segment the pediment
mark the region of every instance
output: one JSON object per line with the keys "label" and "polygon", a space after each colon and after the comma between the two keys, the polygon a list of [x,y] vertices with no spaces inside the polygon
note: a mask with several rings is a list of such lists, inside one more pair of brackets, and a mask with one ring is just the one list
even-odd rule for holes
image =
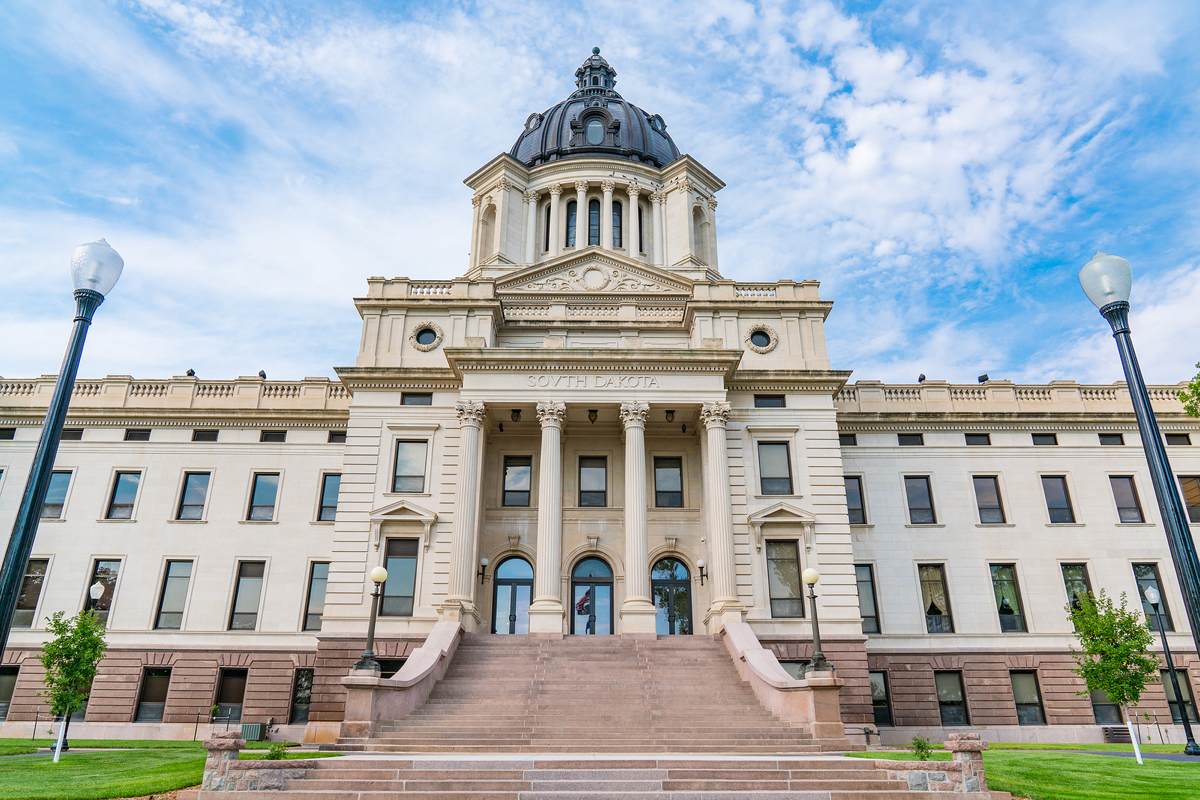
{"label": "pediment", "polygon": [[426,550],[430,543],[430,533],[438,518],[437,514],[414,503],[407,498],[373,510],[369,514],[371,523],[373,544],[376,549],[379,547],[383,525],[388,522],[416,522],[422,525],[422,545]]}
{"label": "pediment", "polygon": [[763,538],[763,526],[769,524],[786,524],[799,525],[802,530],[806,551],[811,548],[813,531],[816,523],[815,513],[784,502],[780,502],[747,516],[747,522],[755,531],[756,548],[761,550]]}
{"label": "pediment", "polygon": [[498,294],[595,296],[600,295],[674,295],[691,296],[691,285],[687,279],[655,267],[632,262],[618,255],[596,249],[556,260],[549,264],[537,265],[509,275],[497,281],[496,290]]}

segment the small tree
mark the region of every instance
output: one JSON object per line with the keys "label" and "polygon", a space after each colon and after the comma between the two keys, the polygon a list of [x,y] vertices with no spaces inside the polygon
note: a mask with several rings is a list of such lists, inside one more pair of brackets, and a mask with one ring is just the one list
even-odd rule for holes
{"label": "small tree", "polygon": [[[1185,412],[1189,415],[1195,417],[1200,417],[1200,372],[1191,379],[1185,388],[1177,392],[1180,399],[1183,403]],[[1200,363],[1196,363],[1196,367],[1200,370]]]}
{"label": "small tree", "polygon": [[[46,671],[43,681],[47,689],[38,693],[47,698],[53,714],[64,716],[63,724],[69,730],[70,715],[86,705],[99,664],[107,647],[104,625],[93,611],[88,610],[66,620],[61,610],[48,619],[47,630],[53,638],[43,644],[39,658]],[[68,749],[65,729],[63,735],[63,750]]]}
{"label": "small tree", "polygon": [[1075,628],[1075,634],[1082,647],[1081,651],[1070,648],[1077,666],[1073,671],[1084,679],[1089,691],[1104,691],[1110,700],[1125,709],[1127,723],[1140,763],[1141,759],[1137,735],[1130,723],[1129,705],[1137,705],[1147,683],[1158,678],[1159,660],[1151,651],[1153,634],[1137,612],[1128,609],[1126,593],[1121,593],[1119,609],[1102,589],[1098,597],[1087,594],[1079,595],[1065,607]]}

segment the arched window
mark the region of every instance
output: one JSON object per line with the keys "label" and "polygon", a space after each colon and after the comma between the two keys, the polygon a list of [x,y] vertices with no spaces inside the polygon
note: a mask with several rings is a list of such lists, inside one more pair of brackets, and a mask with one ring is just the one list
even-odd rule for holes
{"label": "arched window", "polygon": [[544,245],[543,252],[549,252],[550,248],[550,233],[553,197],[551,201],[546,207],[545,224]]}
{"label": "arched window", "polygon": [[580,562],[572,572],[572,596],[573,612],[571,616],[571,633],[576,634],[611,634],[613,629],[613,574],[611,568],[603,561],[597,558],[589,557]]}
{"label": "arched window", "polygon": [[693,253],[697,259],[706,264],[708,263],[707,231],[708,227],[707,222],[701,209],[697,206],[693,211]]}
{"label": "arched window", "polygon": [[598,86],[599,84],[599,77],[597,76],[593,76],[592,79],[592,85],[594,86]]}
{"label": "arched window", "polygon": [[612,206],[613,247],[618,248],[622,247],[622,221],[623,217],[622,208],[622,204],[618,201],[613,201]]}
{"label": "arched window", "polygon": [[496,210],[494,205],[488,207],[480,223],[480,244],[479,251],[481,260],[492,255],[495,251],[496,225]]}
{"label": "arched window", "polygon": [[567,203],[566,220],[566,238],[565,247],[574,247],[576,243],[577,217],[577,204],[574,200]]}
{"label": "arched window", "polygon": [[646,252],[646,243],[643,226],[643,212],[640,203],[637,208],[637,224],[639,248],[642,252]]}
{"label": "arched window", "polygon": [[591,119],[586,126],[586,139],[588,144],[593,145],[601,145],[604,141],[604,123],[599,119]]}
{"label": "arched window", "polygon": [[601,205],[599,200],[594,199],[589,202],[589,216],[588,245],[600,245],[600,229]]}
{"label": "arched window", "polygon": [[534,572],[529,562],[519,557],[511,557],[502,562],[495,571],[492,632],[496,634],[527,634],[529,627],[528,610],[531,600]]}

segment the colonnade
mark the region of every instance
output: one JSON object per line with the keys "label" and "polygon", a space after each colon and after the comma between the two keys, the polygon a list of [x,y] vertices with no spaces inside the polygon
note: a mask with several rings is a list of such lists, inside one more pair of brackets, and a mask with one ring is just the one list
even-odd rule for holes
{"label": "colonnade", "polygon": [[[587,209],[586,196],[590,181],[578,180],[573,183],[574,196],[563,200],[564,185],[553,184],[545,189],[527,190],[523,195],[526,207],[525,263],[535,263],[537,252],[538,201],[544,190],[551,196],[549,227],[550,233],[549,257],[561,256],[564,243],[560,234],[560,221],[565,212],[565,202],[573,198],[577,205],[577,247],[587,246],[580,238],[587,229],[586,220]],[[627,213],[623,221],[624,230],[622,236],[626,252],[636,259],[641,251],[642,243],[639,239],[638,220],[639,198],[646,188],[636,183],[630,183],[622,188],[628,199]],[[665,229],[664,210],[665,192],[657,190],[650,192],[651,210],[652,252],[648,254],[655,266],[663,267],[666,259],[663,235]],[[618,188],[615,181],[605,180],[599,182],[602,194],[600,248],[613,251],[613,230],[612,225],[613,197]]]}
{"label": "colonnade", "polygon": [[[565,611],[561,590],[563,465],[560,445],[566,416],[565,402],[546,402],[536,404],[541,436],[534,597],[529,609],[530,633],[559,634],[563,630]],[[619,413],[625,435],[625,487],[624,520],[626,592],[620,611],[623,633],[654,634],[656,610],[650,595],[645,427],[650,405],[644,401],[622,402]],[[705,504],[704,524],[707,535],[713,598],[709,614],[723,622],[742,622],[743,608],[737,596],[726,431],[731,404],[712,401],[701,406],[701,423],[705,430],[707,452],[703,472]],[[482,449],[480,433],[485,404],[466,400],[456,405],[460,426],[460,461],[451,554],[450,585],[445,607],[464,619],[473,612],[474,568],[479,530]]]}

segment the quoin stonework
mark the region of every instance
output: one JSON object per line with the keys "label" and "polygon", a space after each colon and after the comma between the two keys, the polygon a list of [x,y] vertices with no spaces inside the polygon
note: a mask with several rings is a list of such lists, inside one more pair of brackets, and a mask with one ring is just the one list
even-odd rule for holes
{"label": "quoin stonework", "polygon": [[[181,738],[240,723],[270,723],[291,739],[343,743],[396,732],[463,669],[484,669],[492,657],[539,669],[596,639],[628,643],[631,660],[662,684],[720,670],[729,687],[817,740],[906,742],[917,732],[940,740],[967,727],[992,740],[1099,741],[1124,715],[1071,673],[1069,601],[1083,591],[1140,594],[1159,588],[1185,699],[1150,685],[1138,710],[1155,716],[1164,737],[1183,740],[1171,717],[1190,712],[1200,673],[1125,385],[884,383],[851,379],[851,364],[831,364],[822,328],[834,304],[819,294],[820,263],[805,265],[806,279],[747,284],[722,277],[718,259],[717,195],[725,183],[675,144],[665,122],[618,95],[613,67],[596,52],[580,66],[570,98],[528,118],[514,146],[470,175],[471,259],[440,280],[370,277],[355,304],[363,321],[357,362],[336,368],[338,381],[110,377],[78,380],[0,677],[0,735],[27,735],[46,719],[37,654],[47,616],[94,606],[107,622],[110,647],[73,735]],[[0,379],[0,523],[11,529],[54,379]],[[1150,391],[1193,522],[1200,523],[1200,425],[1185,416],[1172,386]],[[381,675],[350,673],[365,644],[373,566],[387,567],[375,642]],[[799,575],[815,567],[821,635],[833,672],[811,673],[811,613]]]}

